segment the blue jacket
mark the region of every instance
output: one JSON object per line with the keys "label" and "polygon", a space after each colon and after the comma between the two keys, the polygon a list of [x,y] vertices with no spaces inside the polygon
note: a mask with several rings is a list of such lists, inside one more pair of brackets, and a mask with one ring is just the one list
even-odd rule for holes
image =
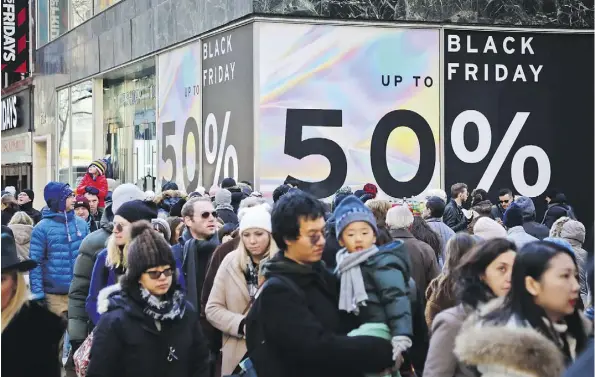
{"label": "blue jacket", "polygon": [[[116,272],[117,268],[112,266],[108,267],[106,263],[107,259],[107,249],[103,249],[97,256],[92,272],[88,296],[86,300],[85,308],[88,315],[94,325],[98,323],[101,315],[98,313],[97,306],[99,292],[104,288],[117,283],[118,276]],[[178,271],[178,285],[185,291],[185,283],[183,273],[181,272],[182,264],[181,258],[176,257],[176,267]]]}
{"label": "blue jacket", "polygon": [[54,212],[45,207],[42,211],[42,219],[33,229],[30,246],[30,258],[40,264],[30,272],[30,283],[33,300],[44,298],[46,293],[53,294],[67,295],[73,278],[73,270],[81,242],[88,235],[88,228],[85,221],[75,216],[74,211],[66,212]]}

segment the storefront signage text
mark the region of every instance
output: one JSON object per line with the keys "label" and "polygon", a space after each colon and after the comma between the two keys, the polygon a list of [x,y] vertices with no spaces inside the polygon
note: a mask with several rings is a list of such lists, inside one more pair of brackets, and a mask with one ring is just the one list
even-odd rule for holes
{"label": "storefront signage text", "polygon": [[149,85],[151,86],[137,88],[127,92],[121,93],[117,98],[117,104],[119,107],[122,106],[135,105],[146,99],[150,99],[155,98],[155,85]]}
{"label": "storefront signage text", "polygon": [[10,73],[28,73],[28,50],[27,46],[28,26],[28,1],[2,0],[1,10],[2,8],[2,51],[1,55],[2,65],[2,71]]}
{"label": "storefront signage text", "polygon": [[19,115],[20,106],[20,102],[18,97],[15,95],[2,100],[2,126],[1,130],[4,131],[8,130],[13,129],[22,125],[21,118]]}

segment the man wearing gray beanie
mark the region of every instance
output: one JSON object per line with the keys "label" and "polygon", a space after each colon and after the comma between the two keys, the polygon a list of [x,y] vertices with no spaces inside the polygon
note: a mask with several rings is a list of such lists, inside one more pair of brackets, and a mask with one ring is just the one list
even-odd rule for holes
{"label": "man wearing gray beanie", "polygon": [[[89,332],[88,325],[88,315],[85,309],[86,300],[89,293],[90,281],[93,269],[98,253],[106,247],[107,241],[113,230],[113,217],[123,204],[135,200],[145,200],[145,193],[135,185],[129,183],[120,185],[115,189],[112,195],[112,203],[106,207],[100,222],[100,228],[86,237],[81,244],[79,251],[79,255],[74,266],[74,277],[69,292],[68,319],[68,328],[72,349],[70,355],[73,355],[76,350],[86,338]],[[72,357],[70,357],[66,367],[72,367],[71,362]]]}

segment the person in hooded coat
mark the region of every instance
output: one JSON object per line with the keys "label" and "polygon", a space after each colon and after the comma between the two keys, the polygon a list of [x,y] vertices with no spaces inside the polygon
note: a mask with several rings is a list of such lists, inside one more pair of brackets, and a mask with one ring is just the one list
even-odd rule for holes
{"label": "person in hooded coat", "polygon": [[35,195],[33,191],[29,189],[25,189],[20,192],[17,198],[18,203],[21,211],[25,212],[32,219],[34,223],[35,226],[42,218],[41,212],[33,208],[33,203]]}
{"label": "person in hooded coat", "polygon": [[13,217],[9,223],[8,226],[13,232],[14,237],[17,249],[18,256],[20,260],[26,260],[30,258],[30,247],[31,235],[33,231],[33,221],[24,211],[18,211]]}
{"label": "person in hooded coat", "polygon": [[196,310],[186,299],[180,287],[175,283],[177,276],[176,263],[168,242],[144,220],[131,225],[131,242],[128,249],[128,268],[119,285],[109,286],[99,293],[98,309],[101,313],[101,318],[94,333],[87,373],[87,377],[209,377],[208,354],[205,341],[201,331]]}
{"label": "person in hooded coat", "polygon": [[86,223],[75,215],[73,210],[75,199],[74,193],[68,184],[56,182],[49,182],[44,189],[44,196],[48,207],[42,211],[43,218],[33,230],[30,247],[30,258],[39,264],[30,273],[30,283],[33,300],[46,300],[49,310],[61,316],[68,310],[68,291],[73,279],[73,270],[82,240],[88,235],[88,228]]}
{"label": "person in hooded coat", "polygon": [[159,217],[165,219],[170,216],[170,213],[179,201],[187,199],[187,195],[181,191],[177,189],[172,189],[169,187],[174,187],[173,184],[166,184],[162,187],[169,188],[161,192],[160,194],[156,195],[153,201],[156,203],[159,208]]}
{"label": "person in hooded coat", "polygon": [[19,211],[19,207],[17,202],[13,195],[9,194],[6,194],[2,196],[1,224],[7,226],[10,221],[15,213]]}
{"label": "person in hooded coat", "polygon": [[535,221],[536,213],[535,206],[532,199],[528,197],[522,196],[516,196],[514,203],[521,209],[523,217],[523,227],[525,232],[538,239],[541,240],[549,236],[549,228],[546,226]]}
{"label": "person in hooded coat", "polygon": [[566,217],[561,217],[553,223],[550,233],[550,237],[560,238],[567,241],[571,246],[574,252],[579,270],[580,294],[584,304],[587,305],[589,292],[588,291],[587,276],[586,272],[588,267],[587,262],[587,251],[583,249],[586,233],[584,225],[580,222]]}
{"label": "person in hooded coat", "polygon": [[232,193],[227,189],[220,189],[215,196],[215,202],[214,200],[215,209],[219,218],[223,220],[224,224],[232,224],[235,228],[239,223],[238,217],[236,214],[232,205]]}
{"label": "person in hooded coat", "polygon": [[143,200],[146,194],[134,184],[122,184],[115,189],[112,196],[112,203],[108,205],[103,214],[100,224],[100,228],[86,237],[81,244],[79,251],[79,255],[74,266],[74,277],[70,286],[69,292],[68,315],[68,330],[73,354],[84,341],[90,330],[89,318],[86,309],[86,300],[89,293],[90,283],[95,262],[99,252],[105,248],[109,237],[113,231],[113,223],[114,213],[125,203],[134,200]]}

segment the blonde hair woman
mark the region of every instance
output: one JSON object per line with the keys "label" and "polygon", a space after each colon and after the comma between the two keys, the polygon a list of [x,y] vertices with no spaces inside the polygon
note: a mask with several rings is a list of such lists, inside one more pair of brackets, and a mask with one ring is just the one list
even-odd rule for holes
{"label": "blonde hair woman", "polygon": [[1,251],[1,318],[2,340],[3,345],[1,353],[3,375],[17,376],[42,376],[55,377],[60,376],[60,365],[56,352],[61,337],[65,329],[59,317],[37,304],[30,304],[28,298],[30,293],[26,285],[24,274],[34,268],[38,264],[30,260],[20,261],[17,255],[16,246],[9,229],[3,226],[2,230]]}
{"label": "blonde hair woman", "polygon": [[242,209],[239,214],[239,233],[240,241],[238,247],[225,257],[217,272],[211,292],[205,309],[207,320],[216,328],[222,332],[222,375],[231,375],[247,352],[245,337],[244,319],[253,301],[258,288],[258,279],[259,265],[264,258],[272,257],[278,252],[278,248],[271,235],[271,215],[263,204],[255,207]]}
{"label": "blonde hair woman", "polygon": [[31,217],[26,212],[20,211],[15,213],[7,226],[13,231],[14,238],[16,243],[17,253],[20,261],[29,259],[30,241],[34,223]]}

